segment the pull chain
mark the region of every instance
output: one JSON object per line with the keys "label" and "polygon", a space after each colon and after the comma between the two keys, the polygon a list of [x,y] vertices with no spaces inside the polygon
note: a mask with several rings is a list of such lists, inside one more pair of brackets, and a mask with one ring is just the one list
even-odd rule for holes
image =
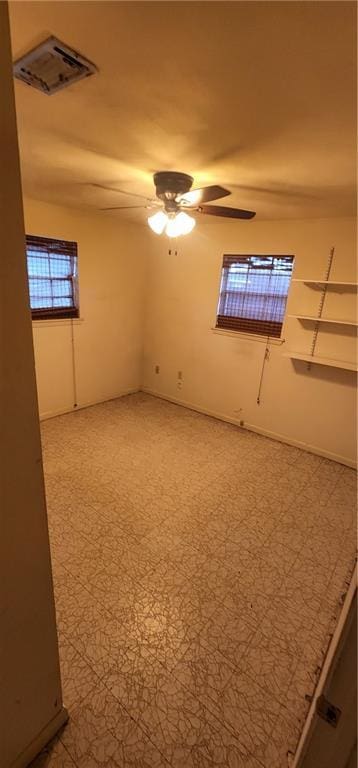
{"label": "pull chain", "polygon": [[265,365],[267,360],[269,360],[270,353],[269,344],[269,335],[267,338],[263,359],[261,371],[259,386],[257,398],[257,405],[260,405],[261,394],[264,372]]}
{"label": "pull chain", "polygon": [[176,256],[178,255],[177,246],[177,237],[175,237],[174,240],[175,244],[175,248],[173,249],[169,248],[168,251],[168,255],[172,255]]}
{"label": "pull chain", "polygon": [[[270,338],[268,335],[266,342],[262,364],[261,372],[258,391],[257,398],[257,405],[260,405],[261,401],[261,393],[264,375],[264,371],[266,363],[270,358]],[[276,343],[278,343],[280,347],[285,343],[285,339],[282,339]]]}
{"label": "pull chain", "polygon": [[77,400],[77,388],[76,365],[75,345],[74,334],[74,327],[73,318],[71,318],[71,348],[72,366],[73,388],[73,395],[74,403],[72,407],[77,408],[78,405]]}

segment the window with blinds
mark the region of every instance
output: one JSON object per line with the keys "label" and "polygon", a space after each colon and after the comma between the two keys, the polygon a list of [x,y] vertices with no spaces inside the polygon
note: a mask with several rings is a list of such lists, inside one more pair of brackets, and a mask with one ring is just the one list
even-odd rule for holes
{"label": "window with blinds", "polygon": [[26,239],[27,265],[29,285],[30,303],[33,319],[78,318],[77,246],[76,242],[65,241],[28,235]]}
{"label": "window with blinds", "polygon": [[293,256],[225,255],[223,260],[222,275],[216,325],[219,328],[273,337],[280,337],[285,314],[286,304],[293,266]]}

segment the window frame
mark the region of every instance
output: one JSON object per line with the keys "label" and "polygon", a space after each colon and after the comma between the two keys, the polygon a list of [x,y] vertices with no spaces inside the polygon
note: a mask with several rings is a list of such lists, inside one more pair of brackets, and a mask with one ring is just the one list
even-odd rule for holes
{"label": "window frame", "polygon": [[[77,242],[57,238],[33,235],[26,234],[25,244],[26,260],[28,283],[30,310],[33,321],[66,319],[74,319],[79,318],[79,301],[78,278],[78,246]],[[65,280],[71,283],[72,302],[72,306],[66,307],[53,307],[31,308],[30,283],[30,278],[42,280],[41,276],[30,276],[28,268],[28,251],[31,247],[31,240],[33,248],[36,241],[39,245],[43,241],[45,255],[45,245],[49,243],[57,244],[58,250],[52,246],[52,250],[48,249],[48,259],[51,252],[61,254],[61,244],[65,244],[68,248],[68,254],[74,261],[74,268],[70,277],[53,277],[43,278],[51,281],[60,280]]]}
{"label": "window frame", "polygon": [[[226,254],[223,255],[221,267],[215,326],[213,330],[224,333],[237,334],[256,339],[271,338],[279,343],[282,339],[282,331],[286,317],[288,297],[293,274],[295,257],[293,254],[259,254],[255,253],[247,254]],[[287,293],[284,297],[285,301],[284,310],[282,321],[275,321],[270,319],[250,318],[243,316],[219,314],[220,307],[225,289],[223,289],[223,283],[225,276],[225,269],[230,268],[229,261],[233,264],[241,262],[244,263],[254,258],[261,259],[282,259],[290,262],[291,268]],[[237,291],[238,296],[248,295],[247,291]]]}

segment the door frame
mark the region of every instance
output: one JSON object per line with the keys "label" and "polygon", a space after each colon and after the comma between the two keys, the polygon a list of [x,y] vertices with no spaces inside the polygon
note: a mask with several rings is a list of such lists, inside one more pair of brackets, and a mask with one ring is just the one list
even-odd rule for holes
{"label": "door frame", "polygon": [[[324,693],[329,698],[329,689],[332,682],[337,682],[344,666],[344,661],[348,662],[345,656],[347,649],[347,642],[352,626],[352,622],[356,621],[357,577],[357,564],[354,570],[340,615],[327,652],[309,710],[294,757],[292,768],[303,768],[308,767],[319,742],[323,743],[324,735],[324,728],[321,733],[320,728],[324,721],[317,715],[317,701]],[[351,677],[353,692],[356,687],[356,673]],[[352,733],[344,735],[346,746],[352,738]],[[353,751],[357,739],[353,735],[353,740],[349,748]],[[342,718],[346,714],[342,710]]]}

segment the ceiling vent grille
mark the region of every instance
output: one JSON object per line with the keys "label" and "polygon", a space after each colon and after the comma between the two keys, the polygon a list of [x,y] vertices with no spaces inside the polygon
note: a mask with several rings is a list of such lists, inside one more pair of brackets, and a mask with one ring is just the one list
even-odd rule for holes
{"label": "ceiling vent grille", "polygon": [[72,83],[91,75],[98,71],[95,65],[54,37],[50,37],[38,46],[23,56],[14,63],[13,70],[16,78],[48,95],[52,94],[68,86]]}

